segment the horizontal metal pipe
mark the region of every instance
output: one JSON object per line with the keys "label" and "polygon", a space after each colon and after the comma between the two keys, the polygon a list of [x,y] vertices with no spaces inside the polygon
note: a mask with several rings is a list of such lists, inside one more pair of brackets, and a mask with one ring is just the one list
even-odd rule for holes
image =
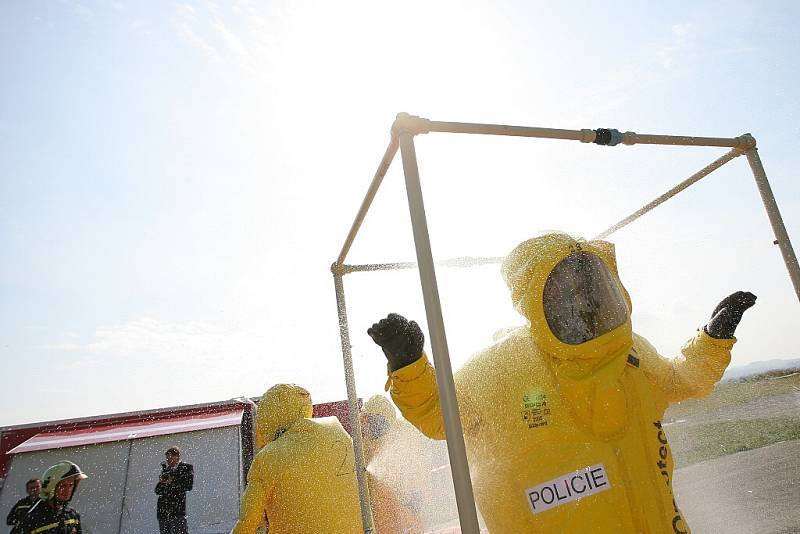
{"label": "horizontal metal pipe", "polygon": [[664,202],[678,193],[684,190],[723,165],[743,153],[740,149],[733,149],[679,184],[638,210],[599,234],[593,239],[602,239],[627,225]]}
{"label": "horizontal metal pipe", "polygon": [[397,151],[399,146],[396,136],[393,135],[380,163],[366,194],[362,202],[336,262],[339,265],[343,264],[364,219]]}
{"label": "horizontal metal pipe", "polygon": [[623,143],[627,145],[641,144],[660,145],[689,146],[707,146],[711,147],[748,148],[748,140],[740,137],[734,138],[724,138],[681,136],[646,134],[639,134],[632,132],[625,132],[623,139]]}
{"label": "horizontal metal pipe", "polygon": [[[356,272],[367,272],[412,269],[418,268],[417,262],[398,262],[394,263],[362,264],[350,265],[346,264],[339,266],[340,271],[345,274]],[[502,263],[504,257],[461,257],[434,262],[436,266],[457,268],[461,268]]]}
{"label": "horizontal metal pipe", "polygon": [[570,130],[502,125],[452,122],[430,121],[424,126],[431,132],[459,133],[527,137],[573,140],[585,142],[594,142],[595,132],[589,129],[579,130]]}
{"label": "horizontal metal pipe", "polygon": [[[415,127],[415,131],[419,133],[436,132],[493,135],[573,140],[589,143],[595,142],[596,131],[592,129],[573,130],[489,124],[434,121],[411,116],[407,116],[406,121]],[[645,134],[638,134],[634,132],[624,132],[622,143],[627,145],[642,144],[724,147],[747,149],[754,146],[754,140],[748,135],[731,138],[701,137]]]}

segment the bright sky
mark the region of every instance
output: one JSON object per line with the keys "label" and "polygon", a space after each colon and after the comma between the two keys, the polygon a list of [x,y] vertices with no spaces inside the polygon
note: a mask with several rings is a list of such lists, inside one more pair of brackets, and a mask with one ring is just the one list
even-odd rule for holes
{"label": "bright sky", "polygon": [[[275,382],[292,381],[308,387],[317,402],[346,398],[331,266],[389,140],[389,127],[400,110],[433,119],[575,129],[609,127],[646,133],[732,137],[752,131],[795,248],[800,248],[799,47],[796,30],[800,7],[792,2],[575,3],[486,1],[482,2],[167,2],[65,0],[0,3],[0,271],[1,425],[212,401],[260,394]],[[724,148],[600,147],[572,142],[430,134],[416,139],[434,253],[439,257],[503,254],[541,229],[564,229],[590,238],[726,152]],[[738,330],[733,364],[798,356],[799,307],[744,157],[738,159],[614,236],[623,280],[634,301],[634,328],[672,357],[725,295],[742,288],[760,296]],[[519,323],[495,266],[466,270],[439,270],[439,280],[454,368],[490,342],[494,330]],[[391,310],[425,322],[418,276],[410,272],[353,274],[345,278],[359,394],[366,397],[383,389],[384,358],[363,331]],[[413,245],[399,159],[393,166],[349,258],[350,263],[413,260]]]}

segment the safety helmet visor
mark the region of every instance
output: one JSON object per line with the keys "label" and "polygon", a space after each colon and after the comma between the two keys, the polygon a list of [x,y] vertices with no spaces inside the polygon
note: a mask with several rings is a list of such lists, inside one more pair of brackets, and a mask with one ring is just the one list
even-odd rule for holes
{"label": "safety helmet visor", "polygon": [[543,305],[545,317],[552,334],[562,342],[571,345],[578,345],[596,338],[618,327],[626,321],[628,312],[624,298],[617,281],[603,261],[597,255],[580,251],[571,254],[558,263],[548,276],[543,293]]}

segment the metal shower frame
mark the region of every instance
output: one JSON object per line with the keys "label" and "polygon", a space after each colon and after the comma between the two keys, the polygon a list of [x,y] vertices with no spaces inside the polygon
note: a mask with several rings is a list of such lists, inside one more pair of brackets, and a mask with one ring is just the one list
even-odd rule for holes
{"label": "metal shower frame", "polygon": [[[390,141],[357,214],[338,257],[331,267],[334,278],[350,418],[352,423],[355,460],[364,533],[374,533],[364,462],[358,400],[355,384],[343,280],[344,275],[355,272],[418,268],[420,277],[443,418],[461,530],[465,534],[479,534],[478,522],[444,326],[419,176],[414,140],[415,135],[433,132],[493,135],[571,140],[608,146],[637,144],[724,147],[731,150],[679,184],[595,237],[603,238],[628,224],[740,155],[746,155],[774,234],[795,291],[800,301],[800,268],[757,150],[755,138],[749,134],[731,138],[720,138],[640,134],[609,129],[595,129],[570,130],[530,127],[433,121],[400,112],[392,125]],[[417,258],[417,262],[347,265],[345,261],[363,221],[396,153],[400,149]],[[472,266],[499,263],[503,258],[491,257],[464,257],[436,263],[443,266]]]}

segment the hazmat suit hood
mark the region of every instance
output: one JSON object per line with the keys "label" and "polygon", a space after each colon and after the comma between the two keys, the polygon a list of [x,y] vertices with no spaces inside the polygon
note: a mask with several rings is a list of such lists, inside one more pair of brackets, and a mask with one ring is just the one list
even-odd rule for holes
{"label": "hazmat suit hood", "polygon": [[294,424],[299,420],[313,417],[313,406],[309,392],[303,388],[294,384],[277,384],[265,392],[258,404],[255,423],[255,443],[258,450],[279,437]]}
{"label": "hazmat suit hood", "polygon": [[391,402],[384,395],[374,395],[364,404],[363,411],[365,415],[373,414],[385,417],[390,424],[394,423],[397,418],[396,411]]}
{"label": "hazmat suit hood", "polygon": [[530,336],[542,352],[550,357],[550,363],[560,390],[570,402],[578,423],[594,434],[609,439],[624,430],[626,398],[619,381],[633,343],[630,315],[632,308],[630,298],[618,276],[614,245],[604,241],[587,241],[557,232],[550,232],[521,243],[503,260],[502,275],[510,290],[514,306],[529,322]]}
{"label": "hazmat suit hood", "polygon": [[386,434],[394,426],[397,421],[397,417],[395,409],[391,402],[385,396],[379,395],[373,395],[364,405],[361,416],[362,431],[366,440],[371,442],[380,438]]}

